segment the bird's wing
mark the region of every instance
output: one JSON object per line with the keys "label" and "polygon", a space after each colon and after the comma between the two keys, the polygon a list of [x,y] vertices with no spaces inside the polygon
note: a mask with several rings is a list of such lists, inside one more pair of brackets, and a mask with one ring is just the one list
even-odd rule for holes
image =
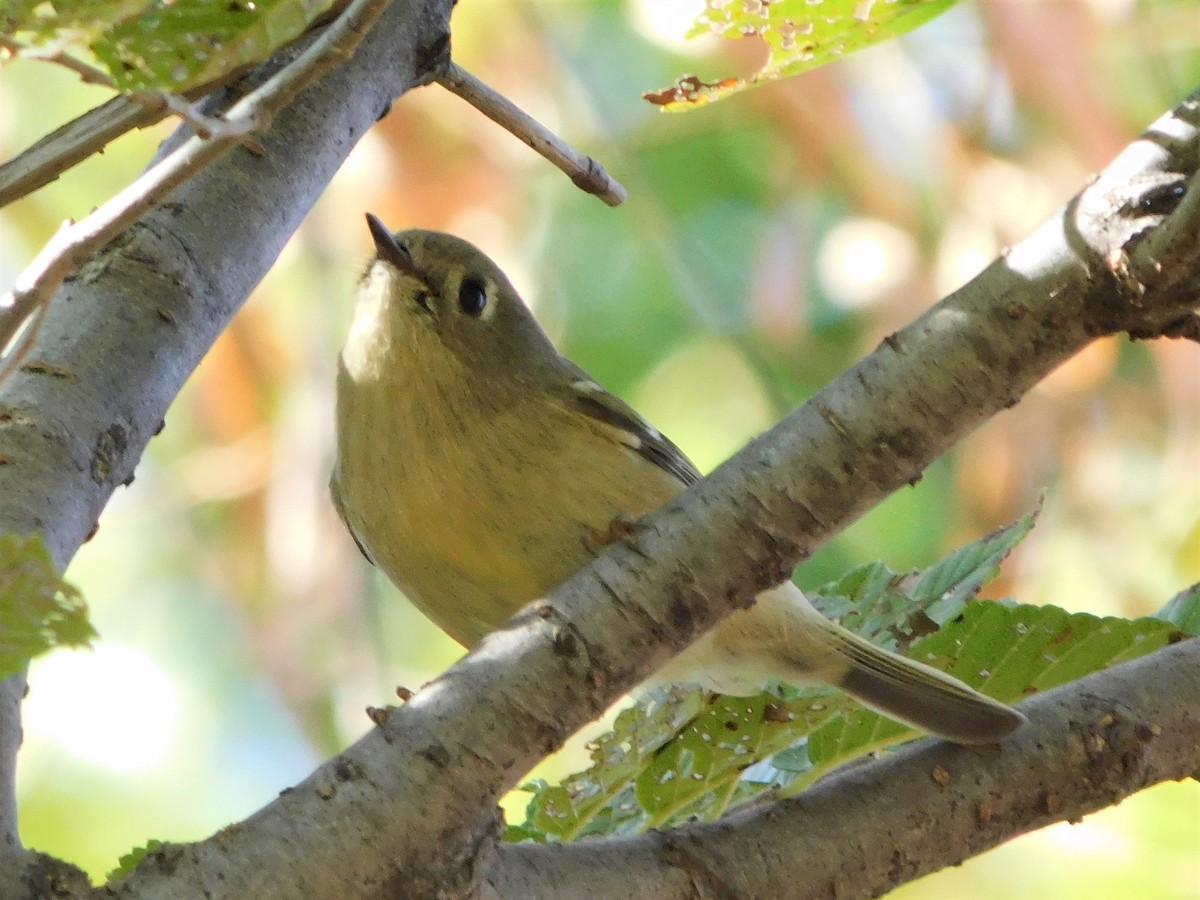
{"label": "bird's wing", "polygon": [[696,467],[676,445],[646,421],[627,404],[601,386],[576,365],[565,360],[569,368],[571,377],[569,384],[571,405],[591,418],[619,432],[619,439],[637,453],[680,481],[683,485],[688,486],[700,480],[702,476]]}

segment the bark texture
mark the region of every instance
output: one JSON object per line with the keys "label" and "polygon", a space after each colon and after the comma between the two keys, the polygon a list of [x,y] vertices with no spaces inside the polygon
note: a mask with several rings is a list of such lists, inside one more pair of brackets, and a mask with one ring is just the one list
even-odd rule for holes
{"label": "bark texture", "polygon": [[[83,266],[60,290],[26,364],[0,386],[0,450],[8,463],[0,468],[0,531],[42,534],[57,564],[63,569],[94,528],[113,490],[130,480],[147,442],[158,431],[180,387],[274,261],[282,247],[360,137],[402,92],[436,78],[448,55],[450,0],[426,0],[420,3],[394,3],[351,59],[300,97],[260,139],[267,152],[261,158],[241,148],[182,187],[170,202],[155,209]],[[19,705],[25,689],[23,677],[0,681],[0,897],[45,896],[32,888],[26,867],[45,885],[45,864],[21,851],[16,829],[13,776],[20,739]]]}
{"label": "bark texture", "polygon": [[1194,639],[1049,691],[1021,705],[1031,724],[1000,747],[972,749],[926,739],[875,762],[834,773],[795,799],[735,811],[720,822],[653,833],[627,840],[588,841],[567,845],[503,846],[481,896],[535,900],[604,900],[636,896],[688,900],[764,897],[843,900],[881,896],[901,884],[972,857],[1021,834],[1059,821],[1075,821],[1155,783],[1194,777],[1200,772],[1200,640]]}
{"label": "bark texture", "polygon": [[[788,575],[795,563],[922,469],[984,420],[1014,403],[1044,375],[1093,340],[1121,330],[1144,336],[1178,332],[1194,313],[1200,269],[1200,191],[1195,190],[1197,103],[1191,100],[1160,122],[1041,230],[908,327],[717,471],[499,632],[354,746],[250,818],[194,845],[163,847],[107,895],[130,898],[455,897],[507,890],[503,867],[530,850],[497,850],[499,797],[567,736],[725,614]],[[112,490],[127,480],[181,384],[259,278],[353,144],[396,94],[429,78],[446,49],[448,2],[396,3],[350,62],[309,92],[263,138],[265,157],[238,151],[188,185],[86,265],[60,295],[35,354],[53,366],[25,370],[0,387],[0,449],[11,461],[0,469],[0,529],[42,532],[60,565],[66,563],[94,525]],[[772,878],[756,895],[789,891],[785,839],[801,810],[818,817],[835,863],[809,883],[832,893],[860,869],[859,897],[990,847],[1022,815],[1030,828],[1048,819],[1050,801],[1001,797],[996,787],[1012,766],[1091,773],[1095,782],[1077,786],[1081,804],[1094,806],[1167,770],[1174,737],[1154,733],[1156,710],[1139,706],[1150,682],[1135,668],[1118,709],[1115,694],[1098,706],[1077,686],[1079,708],[1033,700],[1034,731],[997,751],[968,751],[926,743],[899,755],[893,766],[943,765],[962,800],[947,817],[966,832],[949,857],[915,833],[943,813],[916,804],[941,794],[892,785],[875,767],[845,774],[836,780],[893,831],[878,838],[908,848],[883,863],[865,842],[850,844],[833,787],[702,830],[651,837],[666,892],[688,887],[699,896],[740,896],[759,870]],[[14,853],[0,863],[0,897],[41,896],[43,863]],[[754,854],[702,865],[691,842],[736,827],[753,836]],[[1162,716],[1195,727],[1194,690]],[[82,895],[64,866],[50,874],[59,896]],[[1195,644],[1165,651],[1165,665],[1195,665]],[[594,888],[627,863],[614,856],[591,876]],[[973,797],[993,803],[985,817]],[[567,857],[586,848],[554,848]]]}

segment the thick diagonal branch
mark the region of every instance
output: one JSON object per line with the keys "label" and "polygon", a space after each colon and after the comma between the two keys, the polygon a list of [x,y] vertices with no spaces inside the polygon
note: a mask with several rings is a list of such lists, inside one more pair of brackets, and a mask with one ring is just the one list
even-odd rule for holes
{"label": "thick diagonal branch", "polygon": [[[472,893],[498,839],[494,803],[540,759],[683,645],[761,589],[786,577],[794,563],[893,490],[918,477],[923,467],[984,420],[1016,402],[1037,380],[1094,339],[1117,330],[1174,321],[1196,301],[1185,285],[1151,281],[1126,252],[1172,219],[1173,205],[1125,203],[1124,188],[1194,168],[1196,137],[1191,103],[1162,125],[1188,138],[1168,149],[1153,131],[1032,237],[905,329],[709,477],[639,526],[631,545],[621,542],[491,637],[357,744],[228,834],[155,856],[127,882],[128,897],[198,898],[219,887],[225,897],[326,896],[454,896]],[[283,873],[258,865],[263,847],[288,847],[289,868]],[[1200,230],[1193,229],[1192,255],[1200,257]]]}
{"label": "thick diagonal branch", "polygon": [[[495,800],[570,733],[724,614],[789,572],[795,562],[921,470],[962,436],[1018,398],[1046,373],[1099,336],[1127,328],[1154,334],[1194,308],[1195,279],[1161,280],[1138,249],[1160,226],[1188,225],[1192,204],[1176,205],[1149,186],[1186,180],[1196,170],[1195,104],[1188,104],[1121,159],[1042,230],[909,327],[713,475],[645,523],[632,546],[618,545],[555,591],[548,605],[525,613],[394,714],[377,730],[253,817],[201,843],[159,850],[115,891],[122,898],[446,896],[473,891],[496,846]],[[449,1],[395,4],[352,61],[305,95],[264,137],[265,157],[236,150],[111,245],[65,287],[58,308],[71,311],[47,318],[38,351],[72,380],[25,370],[0,387],[0,449],[10,461],[0,469],[0,528],[42,532],[60,563],[70,559],[117,485],[126,480],[180,385],[271,261],[352,145],[397,93],[436,74],[444,52]],[[1179,227],[1170,251],[1181,272],[1200,272],[1200,228]]]}

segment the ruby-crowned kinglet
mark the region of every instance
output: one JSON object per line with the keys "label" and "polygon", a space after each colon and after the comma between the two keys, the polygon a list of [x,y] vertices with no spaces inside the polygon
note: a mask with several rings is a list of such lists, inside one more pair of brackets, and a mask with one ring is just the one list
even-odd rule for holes
{"label": "ruby-crowned kinglet", "polygon": [[[377,218],[367,216],[378,253],[363,276],[337,382],[337,460],[331,482],[335,505],[364,554],[435,623],[467,648],[501,626],[523,605],[545,595],[599,551],[598,536],[610,534],[613,523],[652,512],[702,476],[681,451],[622,401],[607,392],[558,352],[499,268],[476,247],[447,234],[415,230],[392,234]],[[879,648],[822,617],[790,581],[760,594],[752,607],[734,613],[655,673],[656,682],[693,682],[725,694],[750,695],[775,682],[832,684],[885,714],[960,743],[995,742],[1024,723],[1024,716],[941,672]]]}

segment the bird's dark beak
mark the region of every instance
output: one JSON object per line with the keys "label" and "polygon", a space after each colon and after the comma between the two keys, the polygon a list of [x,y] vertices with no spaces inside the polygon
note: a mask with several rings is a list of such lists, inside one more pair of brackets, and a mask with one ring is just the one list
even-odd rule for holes
{"label": "bird's dark beak", "polygon": [[366,213],[366,220],[377,251],[377,258],[398,270],[423,282],[427,282],[427,277],[416,265],[409,251],[401,244],[396,239],[380,219],[371,213]]}

